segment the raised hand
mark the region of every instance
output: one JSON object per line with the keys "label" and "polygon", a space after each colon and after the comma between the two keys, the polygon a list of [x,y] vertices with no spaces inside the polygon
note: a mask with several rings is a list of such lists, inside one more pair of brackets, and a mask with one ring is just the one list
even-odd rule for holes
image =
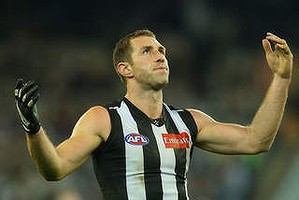
{"label": "raised hand", "polygon": [[29,81],[25,84],[22,79],[18,79],[17,82],[14,92],[15,97],[15,101],[18,113],[20,117],[22,126],[27,133],[34,134],[38,132],[40,128],[40,124],[37,110],[36,105],[36,103],[40,95],[39,90],[39,88],[35,81]]}
{"label": "raised hand", "polygon": [[[293,65],[293,55],[286,41],[287,40],[282,39],[277,36],[273,34],[268,32],[265,39],[262,40],[263,47],[266,55],[267,62],[272,72],[278,75],[283,78],[287,79],[291,78]],[[275,46],[272,50],[271,43]]]}

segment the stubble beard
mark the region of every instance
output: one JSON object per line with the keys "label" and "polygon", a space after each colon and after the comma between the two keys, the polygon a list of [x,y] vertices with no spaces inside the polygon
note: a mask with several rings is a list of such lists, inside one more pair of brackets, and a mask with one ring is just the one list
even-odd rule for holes
{"label": "stubble beard", "polygon": [[166,79],[165,77],[165,80],[154,81],[154,85],[153,83],[152,86],[153,90],[157,91],[162,90],[163,90],[163,89],[167,84],[168,86],[169,80],[168,74]]}

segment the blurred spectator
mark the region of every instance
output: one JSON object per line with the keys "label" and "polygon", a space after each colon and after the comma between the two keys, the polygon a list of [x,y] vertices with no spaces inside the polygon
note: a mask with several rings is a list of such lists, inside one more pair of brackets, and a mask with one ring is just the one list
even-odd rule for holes
{"label": "blurred spectator", "polygon": [[54,199],[55,200],[82,200],[82,199],[79,193],[75,191],[69,190],[65,190],[67,191],[62,191],[57,194]]}

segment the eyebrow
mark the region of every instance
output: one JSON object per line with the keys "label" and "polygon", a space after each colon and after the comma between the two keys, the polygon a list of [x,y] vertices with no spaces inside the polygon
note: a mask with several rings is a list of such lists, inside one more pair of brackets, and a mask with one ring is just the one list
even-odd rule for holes
{"label": "eyebrow", "polygon": [[160,50],[164,50],[162,51],[166,52],[166,47],[165,47],[161,45],[160,45],[158,49]]}
{"label": "eyebrow", "polygon": [[153,49],[153,46],[151,45],[147,45],[145,46],[141,46],[140,50],[141,48],[142,50],[145,49]]}
{"label": "eyebrow", "polygon": [[[153,46],[151,45],[145,45],[147,46],[143,46],[142,45],[141,50],[146,49],[153,49]],[[165,52],[166,50],[166,48],[164,46],[160,45],[159,44],[158,50],[161,51],[161,50]]]}

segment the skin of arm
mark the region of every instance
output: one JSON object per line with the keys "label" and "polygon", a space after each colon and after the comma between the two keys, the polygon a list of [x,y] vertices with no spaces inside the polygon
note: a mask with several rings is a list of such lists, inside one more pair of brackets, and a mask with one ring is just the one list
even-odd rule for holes
{"label": "skin of arm", "polygon": [[30,154],[37,168],[46,180],[51,181],[56,181],[60,180],[83,164],[91,154],[102,142],[106,140],[110,132],[110,119],[108,111],[104,108],[100,106],[96,106],[91,108],[83,114],[76,124],[70,137],[57,146],[52,143],[43,128],[40,129],[38,133],[33,135],[27,134],[27,146]]}
{"label": "skin of arm", "polygon": [[[198,134],[196,140],[196,146],[209,151],[224,154],[255,154],[269,150],[278,131],[283,115],[284,110],[288,95],[288,91],[291,80],[293,60],[293,56],[285,40],[276,36],[268,32],[266,38],[262,40],[262,42],[266,56],[267,62],[273,73],[273,78],[263,101],[250,124],[246,126],[230,123],[224,123],[218,122],[209,116],[200,111],[193,109],[189,109],[194,118],[198,128]],[[274,44],[274,51],[271,47],[270,42]]]}

